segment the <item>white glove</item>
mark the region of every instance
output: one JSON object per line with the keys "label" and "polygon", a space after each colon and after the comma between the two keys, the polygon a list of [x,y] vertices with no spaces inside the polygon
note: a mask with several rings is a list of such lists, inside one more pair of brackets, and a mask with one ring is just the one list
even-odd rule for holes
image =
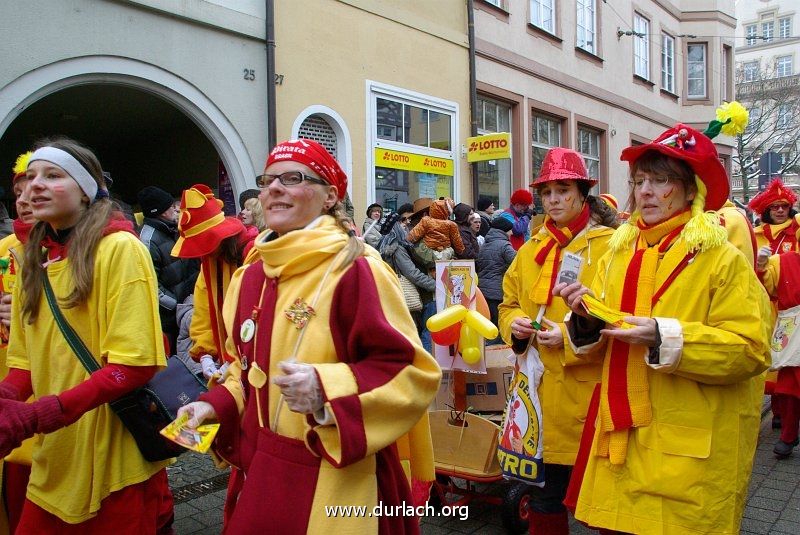
{"label": "white glove", "polygon": [[218,373],[218,369],[212,356],[208,354],[204,354],[200,359],[200,363],[202,368],[202,372],[205,378],[209,379],[213,376]]}
{"label": "white glove", "polygon": [[766,268],[769,258],[772,254],[771,248],[768,246],[762,246],[758,251],[756,264],[759,269],[763,269]]}
{"label": "white glove", "polygon": [[292,411],[304,414],[314,413],[323,407],[324,403],[317,373],[313,366],[306,364],[286,362],[280,362],[279,367],[285,375],[276,377],[272,380],[280,389],[288,406]]}

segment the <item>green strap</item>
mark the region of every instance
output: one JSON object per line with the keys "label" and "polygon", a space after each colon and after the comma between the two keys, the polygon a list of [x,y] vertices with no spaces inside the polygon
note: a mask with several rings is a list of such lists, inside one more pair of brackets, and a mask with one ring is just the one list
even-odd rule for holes
{"label": "green strap", "polygon": [[49,280],[47,272],[43,273],[43,285],[45,294],[52,313],[56,323],[64,336],[68,344],[84,367],[90,374],[100,369],[99,365],[81,339],[74,330],[63,315],[58,305]]}

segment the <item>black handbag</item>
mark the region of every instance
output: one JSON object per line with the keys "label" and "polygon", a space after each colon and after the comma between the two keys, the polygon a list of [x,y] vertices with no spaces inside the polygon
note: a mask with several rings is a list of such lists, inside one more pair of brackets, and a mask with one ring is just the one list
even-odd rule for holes
{"label": "black handbag", "polygon": [[[195,400],[203,393],[207,391],[205,384],[185,366],[183,362],[177,358],[167,358],[167,367],[158,373],[144,386],[108,404],[131,434],[144,458],[151,462],[159,461],[178,456],[187,450],[162,436],[159,432],[162,428],[175,419],[178,408]],[[58,305],[47,275],[43,274],[44,291],[54,318],[65,339],[85,369],[91,374],[101,368],[81,339],[66,320]]]}

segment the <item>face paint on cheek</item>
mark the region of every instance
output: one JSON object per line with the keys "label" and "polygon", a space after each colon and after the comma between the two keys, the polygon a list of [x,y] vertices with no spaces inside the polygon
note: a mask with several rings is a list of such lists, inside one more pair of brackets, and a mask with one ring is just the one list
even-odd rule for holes
{"label": "face paint on cheek", "polygon": [[673,208],[673,202],[675,202],[671,200],[668,205],[668,210],[670,210],[670,212]]}
{"label": "face paint on cheek", "polygon": [[661,196],[665,200],[673,194],[674,190],[674,186],[673,186]]}
{"label": "face paint on cheek", "polygon": [[57,186],[53,186],[53,191],[60,194],[65,192],[65,187],[61,185],[55,185]]}

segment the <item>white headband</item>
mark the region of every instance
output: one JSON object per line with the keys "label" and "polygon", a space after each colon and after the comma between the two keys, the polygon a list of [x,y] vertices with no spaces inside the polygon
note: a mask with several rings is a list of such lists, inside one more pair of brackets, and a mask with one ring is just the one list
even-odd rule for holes
{"label": "white headband", "polygon": [[50,162],[60,167],[70,175],[74,179],[81,189],[90,198],[90,203],[94,203],[98,190],[98,186],[96,181],[86,169],[72,155],[65,151],[51,146],[48,146],[37,149],[32,155],[28,165],[34,161],[41,160]]}

